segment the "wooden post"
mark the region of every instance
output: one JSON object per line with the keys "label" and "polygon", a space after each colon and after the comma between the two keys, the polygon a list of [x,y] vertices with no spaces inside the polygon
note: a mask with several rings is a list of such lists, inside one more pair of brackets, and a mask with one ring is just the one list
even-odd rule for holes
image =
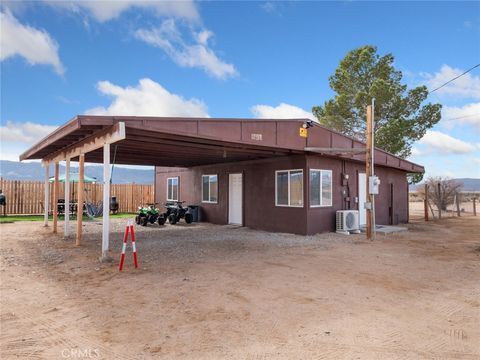
{"label": "wooden post", "polygon": [[44,163],[45,170],[44,189],[44,227],[48,227],[49,206],[49,200],[50,196],[49,191],[49,163]]}
{"label": "wooden post", "polygon": [[58,217],[58,206],[59,184],[59,162],[55,162],[54,167],[54,181],[53,202],[53,206],[52,204],[53,210],[53,233],[57,233]]}
{"label": "wooden post", "polygon": [[65,173],[64,194],[65,192],[64,201],[65,199],[64,206],[64,237],[67,238],[69,234],[69,221],[70,211],[69,213],[70,207],[70,160],[68,157],[66,160]]}
{"label": "wooden post", "polygon": [[441,193],[441,184],[439,183],[437,184],[438,194],[438,198],[437,196],[438,204],[438,218],[441,219],[442,213],[443,197]]}
{"label": "wooden post", "polygon": [[424,217],[425,221],[429,221],[428,206],[428,184],[425,184],[424,209]]}
{"label": "wooden post", "polygon": [[367,219],[366,235],[367,239],[372,240],[372,226],[373,222],[372,215],[373,217],[372,206],[372,196],[369,190],[369,179],[371,175],[372,159],[372,137],[373,133],[372,114],[372,109],[371,105],[367,105],[367,118],[366,157],[366,188],[367,202],[369,206],[366,210],[366,221]]}
{"label": "wooden post", "polygon": [[473,197],[473,214],[474,216],[478,215],[476,213],[476,197]]}
{"label": "wooden post", "polygon": [[459,217],[461,216],[460,209],[460,203],[458,191],[455,196],[456,203],[457,215]]}
{"label": "wooden post", "polygon": [[108,256],[109,242],[109,226],[110,204],[110,144],[105,144],[103,150],[104,169],[103,180],[104,181],[103,188],[103,216],[102,243],[102,254],[101,259],[105,260]]}
{"label": "wooden post", "polygon": [[435,220],[435,217],[434,210],[431,204],[429,202],[428,205],[430,209],[432,215],[432,219]]}
{"label": "wooden post", "polygon": [[84,154],[79,154],[79,175],[77,191],[78,192],[77,197],[77,227],[76,242],[76,246],[80,246],[82,238],[83,211],[84,195],[84,158],[85,160]]}

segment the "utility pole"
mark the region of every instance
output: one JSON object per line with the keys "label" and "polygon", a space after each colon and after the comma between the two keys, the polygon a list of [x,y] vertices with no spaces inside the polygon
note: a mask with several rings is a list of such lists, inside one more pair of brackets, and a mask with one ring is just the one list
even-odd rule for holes
{"label": "utility pole", "polygon": [[372,106],[368,104],[367,109],[367,126],[366,149],[366,174],[367,178],[366,185],[367,189],[366,190],[367,197],[366,216],[367,223],[366,232],[367,239],[372,240],[373,211],[372,206],[372,200],[373,196],[370,194],[369,179],[372,175],[372,171],[373,139],[373,129]]}

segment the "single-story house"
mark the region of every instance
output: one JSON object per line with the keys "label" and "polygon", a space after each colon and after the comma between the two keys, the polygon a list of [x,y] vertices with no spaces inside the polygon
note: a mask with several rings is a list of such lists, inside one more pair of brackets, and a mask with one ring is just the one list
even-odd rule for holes
{"label": "single-story house", "polygon": [[[238,161],[232,161],[188,167],[155,167],[155,199],[158,204],[178,200],[191,204],[200,205],[200,220],[218,224],[237,224],[261,230],[309,235],[321,232],[335,231],[336,210],[359,210],[360,225],[366,225],[366,211],[363,206],[366,201],[366,176],[365,155],[361,153],[354,154],[344,149],[365,147],[362,143],[316,124],[307,130],[307,138],[300,137],[299,132],[306,120],[278,120],[274,122],[255,119],[227,124],[238,129],[230,129],[219,135],[250,143],[266,144],[270,146],[305,147],[301,154],[293,153],[284,156]],[[408,222],[409,214],[407,173],[424,172],[423,167],[399,158],[376,148],[375,155],[375,173],[381,181],[380,191],[376,198],[376,224],[391,225]],[[250,130],[240,130],[241,124]]]}
{"label": "single-story house", "polygon": [[[171,200],[184,200],[187,204],[200,205],[201,220],[219,224],[236,224],[269,231],[309,234],[335,230],[335,214],[337,210],[357,209],[360,214],[360,223],[365,223],[366,180],[365,171],[365,144],[306,119],[235,119],[213,118],[182,118],[80,115],[59,128],[21,155],[20,160],[42,159],[45,165],[82,158],[87,162],[103,163],[107,174],[107,167],[115,159],[115,164],[146,165],[155,166],[155,199],[159,204]],[[408,191],[407,174],[425,172],[423,167],[376,148],[374,155],[375,173],[381,179],[380,192],[376,197],[376,222],[381,225],[408,222]]]}

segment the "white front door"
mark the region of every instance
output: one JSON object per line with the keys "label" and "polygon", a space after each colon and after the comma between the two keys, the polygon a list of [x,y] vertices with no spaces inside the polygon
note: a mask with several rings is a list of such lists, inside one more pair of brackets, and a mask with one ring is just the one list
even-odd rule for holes
{"label": "white front door", "polygon": [[360,226],[365,225],[366,225],[366,211],[365,207],[366,197],[366,174],[364,173],[359,173],[358,180],[358,200],[359,218]]}
{"label": "white front door", "polygon": [[243,225],[243,177],[241,173],[236,174],[229,174],[229,211],[228,215],[229,219],[229,224],[234,224]]}

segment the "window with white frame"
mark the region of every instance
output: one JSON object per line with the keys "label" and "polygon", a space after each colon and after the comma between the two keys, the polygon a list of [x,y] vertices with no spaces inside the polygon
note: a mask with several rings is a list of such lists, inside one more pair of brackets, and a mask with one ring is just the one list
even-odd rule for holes
{"label": "window with white frame", "polygon": [[174,177],[170,178],[167,178],[167,201],[178,201],[179,179],[178,177]]}
{"label": "window with white frame", "polygon": [[303,207],[303,170],[280,170],[275,172],[276,178],[276,206],[282,206]]}
{"label": "window with white frame", "polygon": [[311,169],[310,172],[309,186],[310,202],[310,207],[325,207],[332,206],[332,171],[330,170]]}
{"label": "window with white frame", "polygon": [[217,203],[218,199],[218,175],[202,175],[202,202],[211,203]]}

